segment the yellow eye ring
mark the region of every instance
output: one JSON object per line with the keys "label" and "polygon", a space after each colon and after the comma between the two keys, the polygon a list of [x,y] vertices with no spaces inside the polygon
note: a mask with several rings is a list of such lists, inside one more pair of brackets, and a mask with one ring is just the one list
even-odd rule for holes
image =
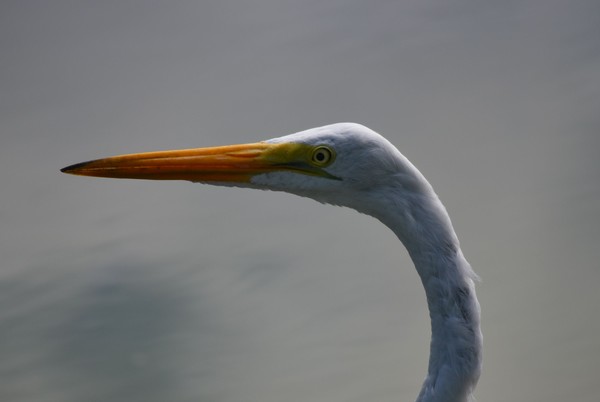
{"label": "yellow eye ring", "polygon": [[311,158],[311,162],[316,166],[323,167],[327,166],[332,163],[335,158],[335,154],[333,150],[326,146],[318,146],[313,150]]}

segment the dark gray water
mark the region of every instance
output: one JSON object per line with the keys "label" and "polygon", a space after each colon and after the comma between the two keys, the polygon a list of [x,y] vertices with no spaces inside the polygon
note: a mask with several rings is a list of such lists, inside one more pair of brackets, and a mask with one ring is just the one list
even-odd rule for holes
{"label": "dark gray water", "polygon": [[600,9],[594,1],[548,2],[542,0],[519,2],[310,2],[231,1],[147,3],[4,2],[1,6],[0,145],[0,400],[5,401],[391,401],[415,399],[426,370],[429,326],[421,285],[405,252],[389,230],[366,216],[282,194],[213,188],[185,183],[137,182],[70,177],[58,171],[69,164],[112,154],[255,141],[338,121],[359,121],[388,137],[430,180],[448,208],[468,259],[484,281],[478,287],[485,339],[484,370],[476,395],[480,401],[597,401],[597,362],[600,357],[599,281],[600,167],[598,162],[600,85]]}

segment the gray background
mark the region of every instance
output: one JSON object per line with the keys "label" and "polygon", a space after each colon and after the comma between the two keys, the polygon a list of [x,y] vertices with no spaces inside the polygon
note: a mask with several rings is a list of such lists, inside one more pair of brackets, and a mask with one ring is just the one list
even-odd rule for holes
{"label": "gray background", "polygon": [[3,1],[0,6],[0,256],[0,401],[409,401],[415,398],[426,370],[430,327],[421,286],[407,254],[390,231],[369,217],[284,194],[208,187],[181,182],[140,182],[70,177],[58,171],[68,164],[114,154],[256,141],[338,121],[358,121],[385,135],[428,176],[450,212],[468,259],[484,281],[478,286],[485,340],[484,370],[476,395],[479,401],[598,401],[600,346],[599,200],[600,8],[597,1],[212,1]]}

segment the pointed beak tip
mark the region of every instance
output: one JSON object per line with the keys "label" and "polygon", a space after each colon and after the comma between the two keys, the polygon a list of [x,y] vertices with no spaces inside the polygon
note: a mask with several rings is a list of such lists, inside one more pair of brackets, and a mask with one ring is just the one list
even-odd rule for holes
{"label": "pointed beak tip", "polygon": [[63,173],[70,174],[76,174],[76,171],[89,163],[87,162],[81,162],[83,163],[79,163],[71,165],[70,165],[59,170]]}

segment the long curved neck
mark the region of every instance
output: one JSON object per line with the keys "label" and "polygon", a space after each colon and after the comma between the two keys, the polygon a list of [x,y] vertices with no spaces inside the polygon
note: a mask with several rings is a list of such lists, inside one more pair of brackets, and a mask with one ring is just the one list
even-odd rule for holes
{"label": "long curved neck", "polygon": [[471,270],[459,247],[453,249],[446,244],[441,244],[442,250],[439,254],[411,250],[410,254],[424,286],[431,320],[431,340],[428,372],[417,401],[424,401],[464,402],[468,401],[479,377],[481,366],[481,348],[482,340],[480,328],[480,311]]}
{"label": "long curved neck", "polygon": [[475,291],[474,281],[476,277],[462,253],[447,212],[433,191],[428,185],[425,191],[408,197],[404,194],[396,199],[387,199],[385,208],[378,207],[373,215],[393,230],[406,247],[415,265],[425,290],[431,321],[431,340],[428,373],[416,402],[442,401],[447,402],[465,402],[470,400],[472,392],[478,380],[481,367],[482,336],[480,329],[480,310]]}

